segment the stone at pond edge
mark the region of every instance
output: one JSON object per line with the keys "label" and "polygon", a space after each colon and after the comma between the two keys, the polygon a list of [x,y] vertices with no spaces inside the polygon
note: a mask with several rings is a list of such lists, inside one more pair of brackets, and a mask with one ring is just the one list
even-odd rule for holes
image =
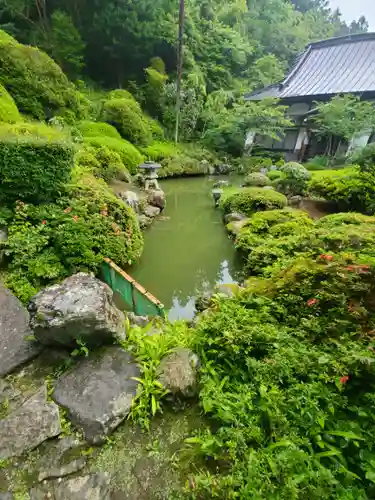
{"label": "stone at pond edge", "polygon": [[227,231],[232,235],[235,236],[237,236],[243,227],[246,223],[248,219],[242,219],[244,220],[229,222],[226,226]]}
{"label": "stone at pond edge", "polygon": [[160,208],[149,205],[147,205],[143,210],[145,216],[150,218],[154,218],[159,215],[161,211]]}
{"label": "stone at pond edge", "polygon": [[43,347],[35,341],[27,340],[27,337],[31,336],[32,332],[29,327],[29,316],[26,310],[18,299],[6,288],[0,282],[0,376],[6,375],[21,365],[34,358],[42,351]]}
{"label": "stone at pond edge", "polygon": [[187,397],[191,397],[195,395],[197,391],[197,385],[199,366],[199,358],[194,352],[187,348],[176,348],[174,351],[162,359],[159,369],[159,381],[163,386],[167,390],[174,395],[181,395]]}
{"label": "stone at pond edge", "polygon": [[14,496],[11,492],[8,492],[4,493],[0,493],[0,500],[14,500]]}
{"label": "stone at pond edge", "polygon": [[139,206],[140,202],[138,194],[132,191],[126,191],[118,193],[118,197],[121,199],[130,207],[137,213],[139,212]]}
{"label": "stone at pond edge", "polygon": [[236,222],[241,221],[247,219],[247,218],[245,215],[238,212],[234,212],[232,213],[227,214],[224,216],[224,220],[225,224],[227,224],[231,222]]}
{"label": "stone at pond edge", "polygon": [[30,500],[110,500],[110,476],[106,473],[97,473],[61,480],[63,481],[52,481],[34,488],[30,492]]}
{"label": "stone at pond edge", "polygon": [[142,229],[149,227],[152,223],[153,222],[152,219],[143,214],[140,214],[136,216],[140,227]]}
{"label": "stone at pond edge", "polygon": [[164,191],[163,192],[160,188],[159,190],[153,190],[149,193],[148,198],[148,204],[155,207],[159,208],[161,211],[165,208],[166,204],[166,199]]}
{"label": "stone at pond edge", "polygon": [[130,411],[133,398],[136,394],[138,383],[133,377],[140,377],[140,372],[131,355],[120,347],[111,347],[99,354],[93,354],[79,362],[75,368],[57,381],[53,395],[53,399],[68,410],[71,421],[83,429],[86,438],[90,443],[97,444],[104,442],[106,437],[123,421]]}
{"label": "stone at pond edge", "polygon": [[113,293],[109,286],[89,274],[83,273],[78,273],[64,280],[61,284],[54,285],[41,291],[29,303],[30,324],[34,331],[35,337],[44,345],[75,347],[78,339],[82,341],[89,347],[113,342],[114,337],[125,339],[124,314],[116,308],[113,301]]}
{"label": "stone at pond edge", "polygon": [[44,441],[49,438],[57,436],[61,432],[60,423],[59,410],[56,404],[52,402],[47,402],[47,389],[45,385],[33,396],[6,418],[0,421],[0,459],[5,459],[18,456],[27,451],[34,449]]}

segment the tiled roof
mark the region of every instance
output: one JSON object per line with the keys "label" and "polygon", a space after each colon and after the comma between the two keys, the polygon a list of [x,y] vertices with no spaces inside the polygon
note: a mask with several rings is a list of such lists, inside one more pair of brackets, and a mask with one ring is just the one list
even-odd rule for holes
{"label": "tiled roof", "polygon": [[306,49],[297,59],[291,70],[283,82],[245,96],[248,100],[258,100],[268,97],[288,98],[308,96],[317,96],[332,95],[344,93],[352,93],[375,92],[375,32],[330,39],[310,44]]}

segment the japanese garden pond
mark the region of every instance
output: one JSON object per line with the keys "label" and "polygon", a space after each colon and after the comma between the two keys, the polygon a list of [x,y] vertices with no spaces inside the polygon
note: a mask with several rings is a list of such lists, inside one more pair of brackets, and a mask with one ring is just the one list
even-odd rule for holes
{"label": "japanese garden pond", "polygon": [[[229,239],[221,218],[221,211],[214,207],[211,192],[214,184],[220,177],[193,177],[164,180],[160,182],[161,188],[166,192],[167,206],[163,213],[144,234],[145,242],[144,252],[139,262],[129,270],[130,274],[143,286],[163,303],[168,311],[170,320],[183,319],[191,319],[195,312],[195,299],[200,293],[213,289],[216,284],[232,284],[238,281],[240,273],[240,262],[232,241]],[[241,179],[234,177],[229,180],[234,184],[239,184]]]}

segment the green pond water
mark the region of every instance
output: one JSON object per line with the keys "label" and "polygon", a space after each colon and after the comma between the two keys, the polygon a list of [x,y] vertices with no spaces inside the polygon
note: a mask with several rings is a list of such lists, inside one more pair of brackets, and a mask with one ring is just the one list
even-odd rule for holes
{"label": "green pond water", "polygon": [[[163,213],[144,234],[145,246],[141,260],[129,270],[130,274],[142,285],[162,302],[168,310],[170,320],[183,319],[191,319],[195,314],[194,305],[197,294],[213,288],[215,284],[235,284],[239,278],[239,261],[233,243],[228,236],[221,218],[220,209],[215,209],[211,195],[211,189],[218,178],[194,177],[195,178],[171,179],[160,182],[161,188],[166,192],[167,206]],[[233,178],[230,182],[239,183],[239,179]]]}

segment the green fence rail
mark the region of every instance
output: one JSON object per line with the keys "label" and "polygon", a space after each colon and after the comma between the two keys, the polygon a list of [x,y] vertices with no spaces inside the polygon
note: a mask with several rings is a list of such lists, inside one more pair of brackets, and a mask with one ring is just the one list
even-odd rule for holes
{"label": "green fence rail", "polygon": [[104,282],[108,284],[114,293],[118,293],[127,309],[132,311],[137,315],[144,316],[148,315],[165,317],[165,312],[164,305],[143,287],[133,278],[125,272],[108,258],[105,258],[101,268],[101,276]]}

